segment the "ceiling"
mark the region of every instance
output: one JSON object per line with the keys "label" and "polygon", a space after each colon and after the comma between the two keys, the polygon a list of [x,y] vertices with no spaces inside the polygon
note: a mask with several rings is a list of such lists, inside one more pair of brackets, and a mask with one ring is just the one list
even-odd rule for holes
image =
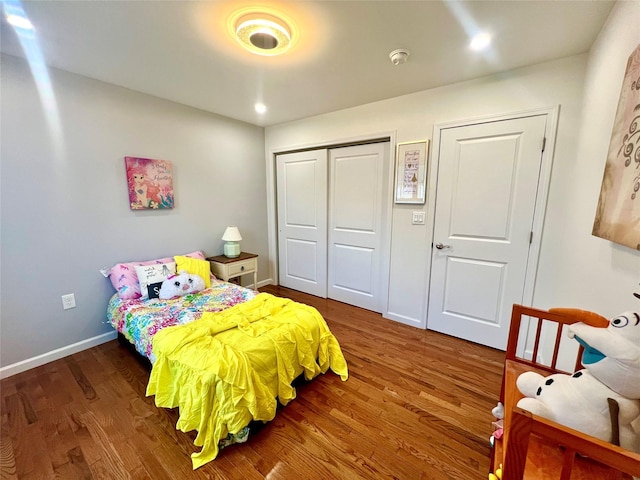
{"label": "ceiling", "polygon": [[[37,42],[47,65],[260,126],[268,126],[441,86],[588,51],[614,3],[609,1],[373,1],[175,1],[22,1],[22,6],[35,27]],[[287,14],[299,31],[299,38],[286,53],[278,57],[263,57],[244,51],[230,35],[227,20],[239,8],[264,4]],[[0,50],[9,55],[24,56],[16,34],[2,15]],[[489,50],[479,54],[468,49],[469,36],[480,30],[488,31],[495,39]],[[411,51],[407,64],[394,66],[387,55],[398,47]],[[255,102],[265,103],[269,110],[261,116],[254,111]]]}

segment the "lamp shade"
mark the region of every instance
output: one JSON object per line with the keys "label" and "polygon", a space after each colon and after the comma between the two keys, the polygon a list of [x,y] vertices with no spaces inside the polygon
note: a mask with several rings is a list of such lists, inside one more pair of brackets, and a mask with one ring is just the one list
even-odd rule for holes
{"label": "lamp shade", "polygon": [[222,240],[226,242],[224,246],[224,255],[230,258],[234,258],[239,256],[241,251],[239,242],[242,238],[238,229],[236,226],[228,226],[223,235]]}
{"label": "lamp shade", "polygon": [[222,240],[224,241],[233,242],[237,242],[242,240],[242,238],[238,229],[236,226],[230,226],[228,227],[227,227],[223,235]]}

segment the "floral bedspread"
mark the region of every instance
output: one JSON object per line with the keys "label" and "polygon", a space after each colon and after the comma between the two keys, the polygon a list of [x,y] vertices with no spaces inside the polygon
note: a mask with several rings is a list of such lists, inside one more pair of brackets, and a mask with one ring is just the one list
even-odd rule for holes
{"label": "floral bedspread", "polygon": [[212,280],[211,287],[196,294],[192,294],[168,300],[155,299],[142,301],[138,299],[130,300],[122,300],[115,293],[109,303],[107,311],[107,319],[116,330],[124,335],[126,339],[134,345],[137,351],[146,357],[153,363],[155,359],[152,350],[152,337],[164,327],[186,324],[200,318],[203,312],[217,312],[252,299],[257,295],[255,291],[229,283]]}

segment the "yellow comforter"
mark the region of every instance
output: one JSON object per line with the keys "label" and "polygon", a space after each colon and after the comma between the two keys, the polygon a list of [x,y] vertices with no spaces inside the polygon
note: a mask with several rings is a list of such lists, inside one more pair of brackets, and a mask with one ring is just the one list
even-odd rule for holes
{"label": "yellow comforter", "polygon": [[337,340],[330,331],[321,315],[312,307],[262,293],[251,300],[218,313],[204,313],[200,319],[185,325],[169,327],[157,333],[153,339],[153,351],[156,357],[147,389],[147,395],[155,395],[156,406],[170,408],[179,407],[180,415],[176,428],[182,431],[198,430],[195,445],[202,446],[202,450],[191,455],[194,469],[214,459],[218,453],[218,442],[230,433],[236,434],[252,420],[269,421],[275,417],[277,398],[284,406],[295,397],[295,390],[290,383],[303,372],[307,381],[330,368],[344,380],[348,377],[347,365]]}

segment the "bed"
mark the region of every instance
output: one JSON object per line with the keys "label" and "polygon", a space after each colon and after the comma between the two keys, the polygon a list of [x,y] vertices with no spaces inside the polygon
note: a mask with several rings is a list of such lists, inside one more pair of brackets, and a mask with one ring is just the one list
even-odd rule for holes
{"label": "bed", "polygon": [[217,457],[220,448],[247,440],[250,422],[273,420],[278,403],[285,405],[295,398],[296,392],[291,382],[302,375],[308,381],[330,369],[344,380],[348,377],[347,365],[338,342],[317,310],[309,306],[218,280],[211,276],[209,287],[199,292],[171,299],[122,298],[120,291],[112,296],[107,309],[108,321],[138,352],[149,360],[152,366],[146,394],[155,396],[156,406],[168,408],[179,407],[179,417],[176,428],[185,432],[196,430],[197,434],[194,444],[203,448],[191,456],[194,470]]}
{"label": "bed", "polygon": [[[633,476],[640,477],[640,455],[533,414],[515,406],[522,395],[516,386],[516,378],[525,371],[535,371],[544,376],[554,373],[573,373],[558,368],[560,346],[565,326],[580,321],[568,314],[549,311],[518,305],[513,305],[512,315],[503,376],[502,390],[500,399],[504,406],[504,436],[495,442],[492,458],[492,471],[502,466],[502,480],[551,479],[574,480],[613,479],[629,479]],[[526,338],[527,330],[521,328],[521,322],[530,320],[535,327],[535,338],[533,342],[531,358],[538,359],[538,352],[543,350],[543,328],[555,333],[555,343],[548,357],[551,362],[543,363],[518,355],[518,345]],[[580,346],[573,372],[583,367],[580,361],[583,350]]]}

